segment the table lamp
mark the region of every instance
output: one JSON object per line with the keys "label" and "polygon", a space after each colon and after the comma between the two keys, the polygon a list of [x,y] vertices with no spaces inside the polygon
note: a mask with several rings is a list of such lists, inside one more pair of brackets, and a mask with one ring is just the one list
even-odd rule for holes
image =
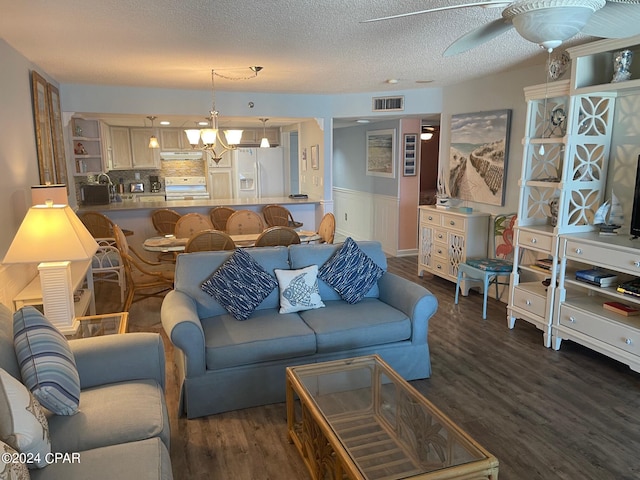
{"label": "table lamp", "polygon": [[51,200],[44,205],[32,206],[28,211],[2,262],[8,264],[31,263],[40,262],[38,266],[40,278],[45,316],[63,333],[74,333],[77,327],[75,319],[73,288],[70,265],[72,261],[90,261],[98,248],[97,243],[81,221],[68,205],[55,205]]}

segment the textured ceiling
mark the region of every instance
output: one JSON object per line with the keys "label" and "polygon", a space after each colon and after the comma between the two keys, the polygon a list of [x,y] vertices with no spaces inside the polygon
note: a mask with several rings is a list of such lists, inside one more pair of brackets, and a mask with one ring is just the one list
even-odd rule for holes
{"label": "textured ceiling", "polygon": [[[448,85],[516,67],[544,63],[547,55],[539,47],[523,39],[513,30],[469,52],[444,59],[442,53],[455,39],[476,27],[500,16],[500,9],[473,8],[426,14],[372,23],[360,23],[367,19],[458,3],[452,0],[409,0],[398,2],[383,0],[133,0],[0,0],[0,37],[60,82],[193,89],[210,88],[210,69],[232,76],[243,76],[251,64],[265,67],[256,79],[238,81],[216,79],[216,89],[259,92],[316,93],[378,92]],[[587,39],[579,36],[571,44],[584,43]],[[398,79],[396,84],[385,83],[389,79]]]}

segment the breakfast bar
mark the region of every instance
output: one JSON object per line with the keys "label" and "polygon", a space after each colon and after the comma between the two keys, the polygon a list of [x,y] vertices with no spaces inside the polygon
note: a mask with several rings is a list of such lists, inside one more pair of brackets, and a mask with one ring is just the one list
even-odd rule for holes
{"label": "breakfast bar", "polygon": [[143,243],[146,239],[158,235],[151,221],[151,212],[157,209],[166,208],[174,210],[181,214],[195,212],[208,215],[210,210],[217,206],[226,206],[236,209],[247,209],[260,213],[265,205],[274,204],[282,205],[289,209],[296,220],[302,222],[305,230],[316,230],[323,214],[319,199],[295,199],[287,197],[242,198],[226,199],[186,200],[165,200],[163,196],[158,196],[158,200],[141,202],[135,201],[128,201],[116,202],[105,205],[95,205],[79,206],[77,213],[81,214],[88,211],[97,211],[107,216],[115,223],[124,229],[128,229],[134,232],[128,239],[129,243],[141,253]]}

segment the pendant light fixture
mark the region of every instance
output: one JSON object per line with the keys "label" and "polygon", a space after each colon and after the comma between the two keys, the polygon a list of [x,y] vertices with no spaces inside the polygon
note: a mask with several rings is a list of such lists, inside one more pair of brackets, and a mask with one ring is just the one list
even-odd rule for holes
{"label": "pendant light fixture", "polygon": [[263,123],[263,134],[260,145],[260,148],[270,148],[270,144],[268,139],[266,136],[266,123],[268,120],[268,118],[262,118],[258,119]]}
{"label": "pendant light fixture", "polygon": [[[200,129],[189,129],[185,130],[189,142],[194,149],[198,147],[201,140],[203,145],[200,149],[210,152],[213,161],[217,164],[222,160],[222,155],[227,151],[235,149],[241,141],[243,130],[224,130],[225,139],[223,140],[219,133],[218,120],[219,113],[216,108],[215,99],[215,75],[230,80],[240,80],[254,78],[263,67],[253,66],[248,69],[253,73],[248,76],[238,77],[232,77],[221,74],[212,69],[211,74],[212,98],[212,107],[208,118],[209,122],[208,128]],[[217,144],[221,147],[216,151]]]}
{"label": "pendant light fixture", "polygon": [[155,131],[153,131],[154,125],[153,126],[154,120],[158,117],[154,116],[147,116],[147,117],[151,122],[152,134],[149,140],[149,144],[148,147],[154,149],[156,149],[160,147],[158,140],[155,134]]}

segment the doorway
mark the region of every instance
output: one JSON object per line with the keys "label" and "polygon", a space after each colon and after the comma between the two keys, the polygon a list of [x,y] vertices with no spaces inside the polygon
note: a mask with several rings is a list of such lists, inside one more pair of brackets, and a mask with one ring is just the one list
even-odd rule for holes
{"label": "doorway", "polygon": [[419,205],[434,205],[436,201],[438,175],[439,147],[440,126],[429,126],[429,132],[433,134],[429,140],[421,139],[420,158],[420,188]]}

